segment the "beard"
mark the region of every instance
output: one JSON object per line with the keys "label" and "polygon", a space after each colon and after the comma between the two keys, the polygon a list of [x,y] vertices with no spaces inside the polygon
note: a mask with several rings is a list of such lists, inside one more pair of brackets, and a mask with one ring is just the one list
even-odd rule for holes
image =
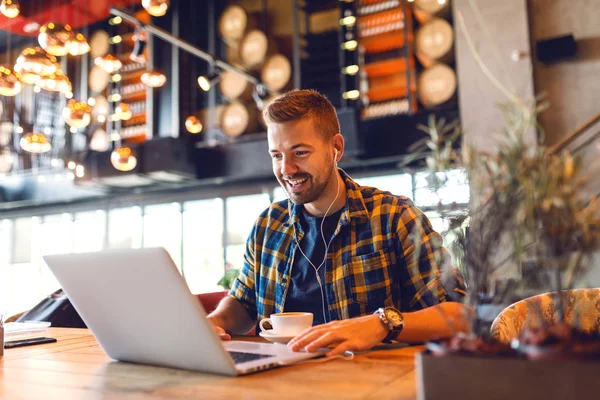
{"label": "beard", "polygon": [[[329,165],[324,169],[329,172],[320,180],[316,180],[313,175],[306,173],[297,173],[291,176],[278,176],[277,179],[281,186],[287,193],[290,200],[296,205],[311,203],[319,199],[329,184],[333,174],[333,165]],[[288,180],[302,180],[306,178],[306,181],[299,190],[294,190],[291,186]]]}

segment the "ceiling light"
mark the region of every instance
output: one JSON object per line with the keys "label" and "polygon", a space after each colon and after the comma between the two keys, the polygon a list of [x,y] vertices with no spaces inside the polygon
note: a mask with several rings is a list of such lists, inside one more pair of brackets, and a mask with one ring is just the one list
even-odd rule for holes
{"label": "ceiling light", "polygon": [[71,99],[63,110],[62,115],[66,123],[73,128],[85,128],[90,124],[91,120],[91,106],[84,101],[78,102],[72,99]]}
{"label": "ceiling light", "polygon": [[203,91],[207,92],[217,83],[218,83],[221,77],[219,72],[215,72],[206,76],[199,76],[197,80],[199,86]]}
{"label": "ceiling light", "polygon": [[121,42],[122,41],[122,37],[120,35],[116,35],[114,36],[109,38],[109,43],[112,44],[117,44]]}
{"label": "ceiling light", "polygon": [[194,116],[189,116],[188,118],[187,116],[185,123],[185,127],[187,131],[193,134],[197,134],[201,132],[203,127],[202,124],[198,118]]}
{"label": "ceiling light", "polygon": [[0,13],[1,13],[8,18],[14,18],[18,16],[20,12],[20,8],[19,1],[17,0],[2,0],[0,4]]}
{"label": "ceiling light", "polygon": [[137,164],[137,158],[135,152],[129,147],[119,147],[114,150],[111,154],[110,160],[114,168],[120,171],[124,171],[124,172],[133,170]]}
{"label": "ceiling light", "polygon": [[61,70],[57,70],[55,73],[41,77],[37,83],[38,86],[45,90],[53,92],[58,92],[66,94],[72,91],[72,85],[69,79]]}
{"label": "ceiling light", "polygon": [[353,100],[358,99],[360,95],[360,91],[358,90],[349,90],[351,91],[344,92],[341,96],[345,99]]}
{"label": "ceiling light", "polygon": [[35,132],[31,132],[24,135],[19,142],[22,149],[27,152],[40,154],[41,153],[45,153],[51,150],[52,146],[47,137],[43,133]]}
{"label": "ceiling light", "polygon": [[359,66],[357,65],[350,65],[343,68],[342,69],[342,73],[348,75],[355,75],[359,70]]}
{"label": "ceiling light", "polygon": [[39,30],[40,26],[40,24],[36,22],[30,22],[23,26],[23,31],[26,33],[31,33]]}
{"label": "ceiling light", "polygon": [[84,35],[78,32],[73,39],[68,42],[68,50],[69,54],[76,56],[85,54],[89,52],[91,48]]}
{"label": "ceiling light", "polygon": [[0,67],[0,95],[5,96],[14,96],[20,92],[22,87],[20,80],[20,74],[12,70],[10,66],[4,65]]}
{"label": "ceiling light", "polygon": [[146,62],[146,56],[144,52],[147,44],[147,35],[145,31],[141,30],[136,30],[133,37],[134,42],[134,46],[129,58],[133,61],[138,63],[142,63],[142,64]]}
{"label": "ceiling light", "polygon": [[40,47],[28,47],[23,50],[17,59],[14,69],[17,72],[21,74],[21,80],[26,83],[34,84],[39,80],[41,76],[49,75],[56,72],[59,68],[56,57],[47,53]]}
{"label": "ceiling light", "polygon": [[142,0],[142,5],[150,15],[157,17],[165,15],[168,9],[169,5],[169,0]]}
{"label": "ceiling light", "polygon": [[57,56],[63,56],[69,53],[69,49],[68,44],[75,36],[70,26],[49,22],[42,26],[39,31],[38,40],[40,46],[50,54]]}
{"label": "ceiling light", "polygon": [[143,73],[141,77],[141,82],[150,87],[156,88],[157,87],[161,87],[165,84],[167,79],[165,75],[158,71],[148,71]]}
{"label": "ceiling light", "polygon": [[121,103],[116,107],[114,116],[115,115],[118,119],[124,120],[130,120],[132,116],[132,112],[130,106],[126,103]]}
{"label": "ceiling light", "polygon": [[94,63],[106,72],[110,74],[118,71],[122,66],[121,61],[111,54],[106,55],[101,57],[95,57]]}

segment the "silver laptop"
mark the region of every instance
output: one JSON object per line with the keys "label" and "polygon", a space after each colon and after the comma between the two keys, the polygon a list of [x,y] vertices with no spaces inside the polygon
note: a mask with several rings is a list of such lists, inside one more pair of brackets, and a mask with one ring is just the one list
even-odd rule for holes
{"label": "silver laptop", "polygon": [[129,250],[115,250],[90,253],[44,256],[46,262],[66,293],[73,305],[108,356],[115,360],[229,375],[239,375],[291,364],[321,355],[321,353],[292,352],[286,345],[237,341],[221,341],[213,329],[200,302],[190,292],[187,285],[166,250],[159,248]]}

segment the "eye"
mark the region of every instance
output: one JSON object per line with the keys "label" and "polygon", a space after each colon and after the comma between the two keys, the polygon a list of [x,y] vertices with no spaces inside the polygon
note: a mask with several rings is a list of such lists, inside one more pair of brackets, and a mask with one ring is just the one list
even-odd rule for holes
{"label": "eye", "polygon": [[273,160],[279,159],[281,158],[281,154],[276,153],[271,155]]}
{"label": "eye", "polygon": [[294,154],[296,154],[296,156],[303,156],[309,153],[307,152],[309,151],[298,151]]}

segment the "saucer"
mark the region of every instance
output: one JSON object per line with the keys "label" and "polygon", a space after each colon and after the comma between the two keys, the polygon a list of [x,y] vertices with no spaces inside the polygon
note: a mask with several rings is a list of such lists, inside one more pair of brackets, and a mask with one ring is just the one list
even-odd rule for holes
{"label": "saucer", "polygon": [[296,336],[294,335],[279,335],[275,333],[272,333],[268,331],[261,331],[260,333],[259,331],[259,336],[271,342],[275,343],[286,344]]}

